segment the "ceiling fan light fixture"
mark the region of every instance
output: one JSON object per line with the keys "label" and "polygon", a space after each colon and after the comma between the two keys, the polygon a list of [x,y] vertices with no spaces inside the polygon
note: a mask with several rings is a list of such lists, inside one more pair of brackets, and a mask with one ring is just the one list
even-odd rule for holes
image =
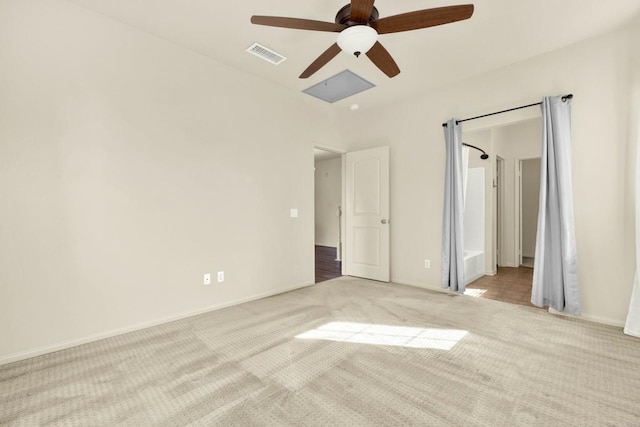
{"label": "ceiling fan light fixture", "polygon": [[357,57],[369,51],[377,41],[378,37],[377,31],[373,28],[367,25],[354,25],[343,30],[337,37],[337,44],[342,50]]}

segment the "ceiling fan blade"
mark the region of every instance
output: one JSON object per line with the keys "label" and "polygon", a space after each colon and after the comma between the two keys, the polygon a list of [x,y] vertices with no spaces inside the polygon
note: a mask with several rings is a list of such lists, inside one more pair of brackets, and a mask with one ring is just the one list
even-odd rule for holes
{"label": "ceiling fan blade", "polygon": [[391,78],[399,74],[400,70],[398,66],[387,50],[377,41],[374,45],[366,54],[373,63],[384,73]]}
{"label": "ceiling fan blade", "polygon": [[263,16],[251,16],[251,23],[259,25],[296,29],[320,31],[331,32],[340,32],[347,27],[346,25],[327,22],[304,19],[283,17]]}
{"label": "ceiling fan blade", "polygon": [[341,52],[341,48],[335,43],[330,47],[315,60],[298,78],[304,79],[309,77],[320,69]]}
{"label": "ceiling fan blade", "polygon": [[363,24],[368,22],[373,10],[374,0],[351,0],[350,13],[350,19],[351,21]]}
{"label": "ceiling fan blade", "polygon": [[407,31],[441,25],[467,19],[472,16],[475,7],[471,4],[466,5],[461,5],[428,9],[422,10],[386,17],[372,22],[371,25],[379,34],[383,34]]}

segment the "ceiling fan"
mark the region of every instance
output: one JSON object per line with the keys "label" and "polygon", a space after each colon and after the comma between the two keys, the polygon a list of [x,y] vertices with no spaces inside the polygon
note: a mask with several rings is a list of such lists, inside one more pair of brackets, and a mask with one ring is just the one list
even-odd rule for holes
{"label": "ceiling fan", "polygon": [[339,33],[337,41],[316,59],[299,77],[308,78],[329,62],[343,50],[358,57],[363,53],[384,73],[389,77],[393,77],[399,74],[400,70],[392,57],[377,39],[378,35],[401,32],[441,25],[467,19],[472,16],[474,9],[472,4],[442,7],[415,11],[379,19],[379,12],[374,6],[374,0],[351,0],[351,3],[341,8],[336,15],[334,23],[328,22],[296,18],[265,16],[252,16],[250,21],[254,24],[287,28]]}

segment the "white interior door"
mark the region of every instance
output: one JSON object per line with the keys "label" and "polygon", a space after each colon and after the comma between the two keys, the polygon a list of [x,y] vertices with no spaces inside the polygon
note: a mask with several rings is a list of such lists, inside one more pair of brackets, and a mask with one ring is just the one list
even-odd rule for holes
{"label": "white interior door", "polygon": [[346,237],[346,245],[345,274],[386,282],[390,281],[389,240],[390,233],[389,226],[389,147],[381,147],[346,154],[346,203],[345,207]]}

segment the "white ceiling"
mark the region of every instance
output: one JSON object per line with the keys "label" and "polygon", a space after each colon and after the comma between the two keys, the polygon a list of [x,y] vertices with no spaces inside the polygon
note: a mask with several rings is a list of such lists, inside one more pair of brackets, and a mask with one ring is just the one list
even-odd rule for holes
{"label": "white ceiling", "polygon": [[[250,74],[257,75],[289,90],[298,92],[347,68],[373,83],[378,87],[334,104],[336,108],[345,108],[355,102],[365,106],[373,106],[416,95],[430,89],[508,65],[627,25],[640,16],[640,0],[462,0],[380,0],[375,3],[382,17],[417,10],[459,4],[474,3],[475,11],[471,19],[442,26],[402,33],[382,35],[380,41],[392,55],[401,69],[401,75],[389,80],[364,55],[357,59],[342,53],[309,79],[302,80],[297,77],[309,64],[335,41],[336,33],[295,30],[254,25],[250,23],[251,15],[287,16],[333,22],[336,13],[349,0],[273,0],[269,1],[171,0],[71,0],[76,3]],[[245,49],[256,41],[286,56],[288,60],[276,66],[247,53]]]}

